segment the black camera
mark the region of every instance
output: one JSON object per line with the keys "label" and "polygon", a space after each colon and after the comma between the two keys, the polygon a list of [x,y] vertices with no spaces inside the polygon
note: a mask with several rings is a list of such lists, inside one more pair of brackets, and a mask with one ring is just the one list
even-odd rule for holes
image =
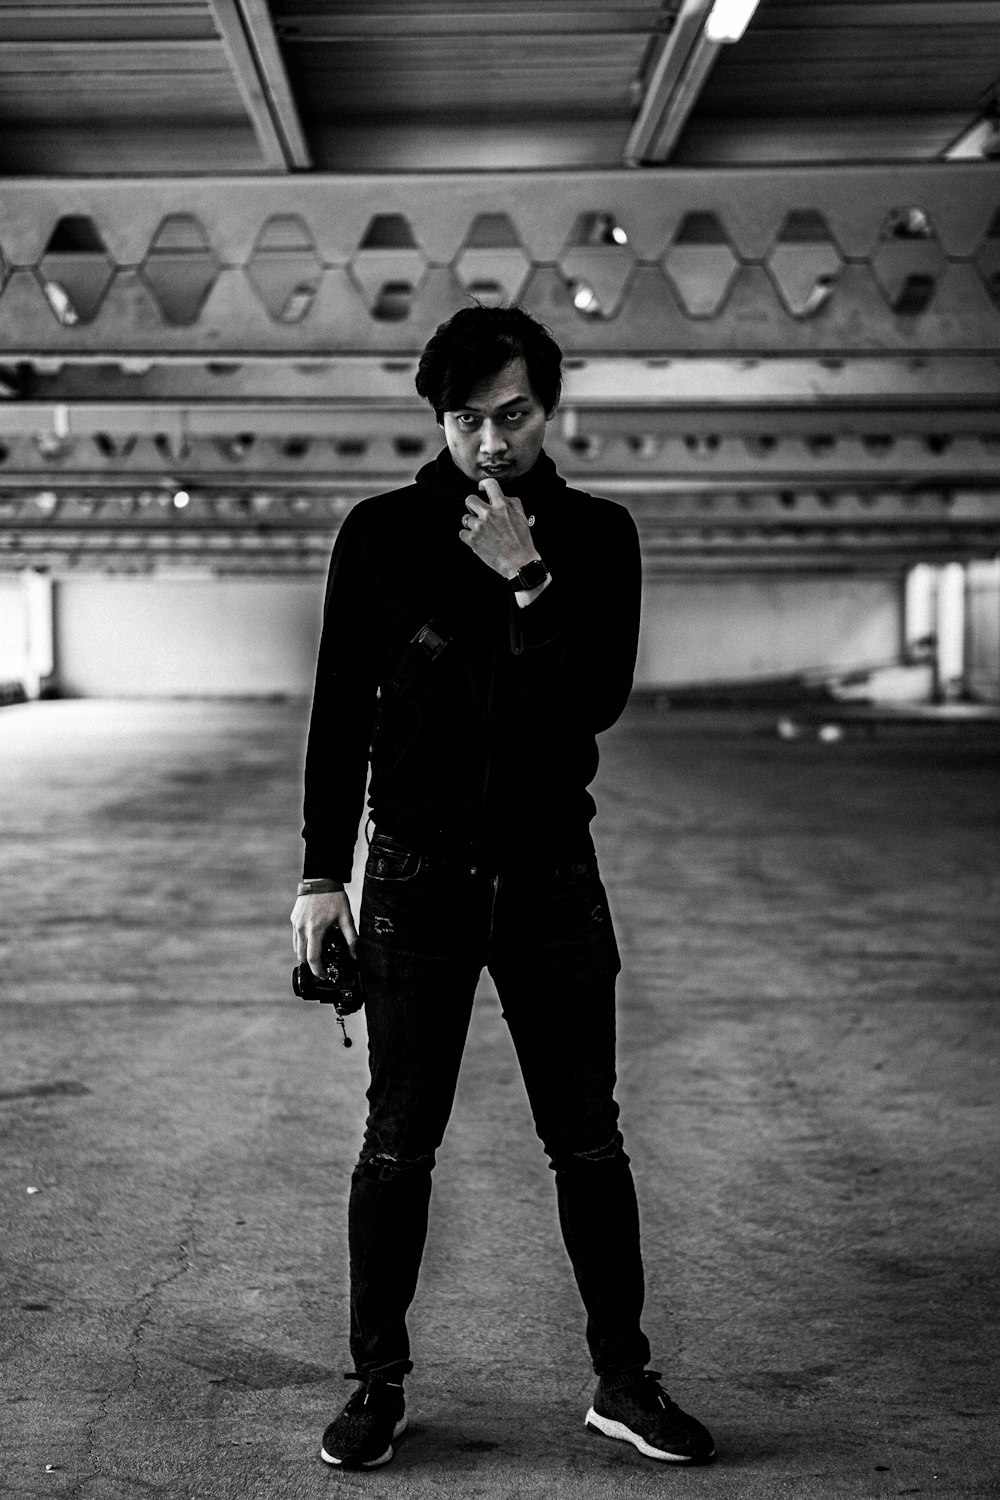
{"label": "black camera", "polygon": [[307,964],[302,964],[293,969],[292,984],[294,993],[300,998],[332,1004],[343,1033],[344,1045],[350,1047],[352,1043],[346,1032],[345,1017],[360,1010],[364,1003],[364,994],[358,965],[340,928],[333,925],[325,934],[321,955],[324,977],[319,979]]}

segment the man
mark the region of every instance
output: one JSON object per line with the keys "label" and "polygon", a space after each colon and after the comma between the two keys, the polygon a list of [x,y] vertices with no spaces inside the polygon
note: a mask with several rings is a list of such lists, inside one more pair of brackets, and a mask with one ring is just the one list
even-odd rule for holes
{"label": "man", "polygon": [[[363,501],[344,520],[333,552],[305,766],[305,864],[292,918],[296,956],[320,974],[323,934],[334,924],[357,949],[365,984],[371,1072],[368,1125],[349,1193],[351,1351],[360,1388],[323,1434],[321,1457],[330,1464],[366,1469],[387,1462],[406,1423],[402,1378],[412,1369],[405,1316],[415,1291],[427,1224],[432,1169],[452,1105],[477,981],[485,964],[494,978],[539,1133],[555,1175],[560,1224],[587,1315],[586,1334],[598,1384],[586,1425],[660,1460],[705,1461],[713,1455],[712,1439],[660,1387],[640,1323],[643,1289],[637,1205],[614,1098],[614,990],[619,958],[589,828],[596,807],[587,790],[599,764],[595,735],[618,719],[630,692],[639,630],[640,560],[635,526],[625,508],[568,488],[542,447],[561,390],[561,352],[546,330],[521,309],[473,306],[438,327],[421,357],[415,386],[434,408],[448,447],[405,488]],[[358,939],[345,889],[361,814],[370,747],[373,822]]]}

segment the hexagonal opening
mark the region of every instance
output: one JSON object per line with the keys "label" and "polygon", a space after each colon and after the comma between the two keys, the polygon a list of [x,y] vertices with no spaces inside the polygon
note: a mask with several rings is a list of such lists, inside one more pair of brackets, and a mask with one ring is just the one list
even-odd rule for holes
{"label": "hexagonal opening", "polygon": [[196,321],[218,275],[219,265],[200,221],[191,214],[171,214],[162,221],[139,273],[156,300],[165,321],[173,326],[188,326]]}
{"label": "hexagonal opening", "polygon": [[724,246],[731,248],[728,238],[720,222],[713,213],[701,211],[694,211],[687,214],[681,224],[673,242],[674,246]]}
{"label": "hexagonal opening", "polygon": [[996,307],[1000,308],[1000,210],[998,210],[992,221],[983,245],[975,257],[975,265],[985,284],[987,292]]}
{"label": "hexagonal opening", "polygon": [[373,319],[384,322],[401,322],[409,318],[416,295],[426,270],[426,261],[417,243],[408,218],[398,213],[374,215],[350,266],[350,274],[361,289]]}
{"label": "hexagonal opening", "polygon": [[842,267],[842,261],[824,216],[815,210],[800,210],[789,213],[767,258],[767,267],[789,312],[797,318],[813,317],[827,304],[835,289]]}
{"label": "hexagonal opening", "polygon": [[486,306],[497,306],[503,303],[507,298],[507,293],[503,284],[495,279],[480,277],[465,280],[466,288],[470,296],[476,301]]}
{"label": "hexagonal opening", "polygon": [[708,458],[718,451],[721,440],[719,435],[711,433],[684,434],[683,441],[686,450],[697,458]]}
{"label": "hexagonal opening", "polygon": [[817,458],[829,455],[834,450],[837,440],[835,434],[820,432],[807,434],[804,440],[806,448],[810,455]]}
{"label": "hexagonal opening", "polygon": [[75,442],[67,436],[56,432],[35,432],[32,437],[39,455],[48,462],[60,462],[68,457],[75,449]]}
{"label": "hexagonal opening", "polygon": [[312,234],[302,218],[296,215],[280,215],[269,218],[263,227],[247,264],[247,276],[255,293],[274,321],[289,324],[301,322],[310,310],[319,287],[323,269]]}
{"label": "hexagonal opening", "polygon": [[454,273],[473,299],[483,304],[495,306],[507,301],[516,301],[531,270],[532,263],[509,216],[502,213],[484,213],[476,216],[470,226],[461,250],[454,263]]}
{"label": "hexagonal opening", "polygon": [[102,237],[93,220],[87,215],[66,215],[57,222],[36,271],[49,305],[58,321],[67,327],[91,321],[97,312],[114,274],[114,267]]}
{"label": "hexagonal opening", "polygon": [[627,233],[615,214],[608,210],[591,210],[580,213],[558,262],[574,307],[584,317],[599,319],[611,319],[619,309],[634,267],[635,257],[629,245]]}
{"label": "hexagonal opening", "polygon": [[249,457],[257,441],[256,434],[249,432],[243,432],[216,438],[216,445],[223,456],[229,461],[235,463],[242,463]]}
{"label": "hexagonal opening", "polygon": [[879,236],[880,240],[903,240],[907,241],[932,239],[936,237],[930,217],[922,207],[914,205],[893,209],[883,223]]}
{"label": "hexagonal opening", "polygon": [[721,310],[739,266],[739,261],[717,217],[709,212],[695,211],[685,215],[672,244],[661,259],[661,266],[688,315],[695,318],[715,317]]}
{"label": "hexagonal opening", "polygon": [[394,438],[392,444],[394,453],[399,457],[414,458],[424,454],[426,443],[423,438],[410,435],[402,435]]}
{"label": "hexagonal opening", "polygon": [[134,450],[137,440],[137,435],[133,434],[123,436],[101,432],[93,434],[94,445],[102,457],[109,460],[114,460],[128,457]]}
{"label": "hexagonal opening", "polygon": [[480,213],[473,219],[464,241],[464,249],[499,249],[522,248],[522,243],[517,231],[508,215],[503,213]]}
{"label": "hexagonal opening", "polygon": [[604,441],[601,435],[593,434],[579,434],[567,440],[567,447],[575,456],[588,461],[594,461],[600,456],[604,446]]}
{"label": "hexagonal opening", "polygon": [[879,243],[872,257],[872,269],[893,312],[900,316],[912,317],[923,313],[930,304],[945,263],[930,217],[919,204],[894,208],[886,218],[880,230]]}
{"label": "hexagonal opening", "polygon": [[419,248],[408,219],[400,213],[376,214],[371,220],[359,248],[363,250],[386,250],[415,249]]}
{"label": "hexagonal opening", "polygon": [[606,210],[582,212],[576,221],[568,243],[569,247],[595,246],[625,248],[629,242],[627,232],[614,213]]}
{"label": "hexagonal opening", "polygon": [[406,320],[410,315],[417,288],[411,281],[403,279],[394,279],[384,282],[379,290],[371,310],[373,317],[379,321],[398,322]]}

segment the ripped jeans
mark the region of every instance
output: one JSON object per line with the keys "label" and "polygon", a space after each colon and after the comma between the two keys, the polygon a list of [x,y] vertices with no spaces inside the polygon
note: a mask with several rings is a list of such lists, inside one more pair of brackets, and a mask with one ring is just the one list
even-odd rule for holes
{"label": "ripped jeans", "polygon": [[636,1197],[615,1103],[615,977],[621,964],[593,849],[585,847],[556,866],[536,867],[528,854],[521,870],[498,874],[435,855],[423,855],[378,832],[373,839],[366,871],[360,930],[371,1074],[367,1128],[350,1193],[351,1351],[357,1372],[400,1375],[412,1368],[405,1317],[414,1294],[427,1230],[432,1168],[451,1111],[478,978],[485,964],[494,979],[518,1058],[536,1127],[554,1172],[561,1229],[587,1315],[586,1335],[595,1371],[600,1376],[648,1363],[651,1351],[639,1324],[644,1292]]}

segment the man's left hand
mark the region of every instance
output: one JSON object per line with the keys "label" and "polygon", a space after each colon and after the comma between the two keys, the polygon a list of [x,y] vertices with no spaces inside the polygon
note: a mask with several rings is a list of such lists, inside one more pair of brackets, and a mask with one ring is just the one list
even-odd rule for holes
{"label": "man's left hand", "polygon": [[461,539],[486,564],[506,578],[512,578],[520,568],[537,556],[526,516],[519,498],[505,495],[495,479],[487,479],[479,486],[485,495],[469,495],[466,502],[468,509],[463,521]]}

